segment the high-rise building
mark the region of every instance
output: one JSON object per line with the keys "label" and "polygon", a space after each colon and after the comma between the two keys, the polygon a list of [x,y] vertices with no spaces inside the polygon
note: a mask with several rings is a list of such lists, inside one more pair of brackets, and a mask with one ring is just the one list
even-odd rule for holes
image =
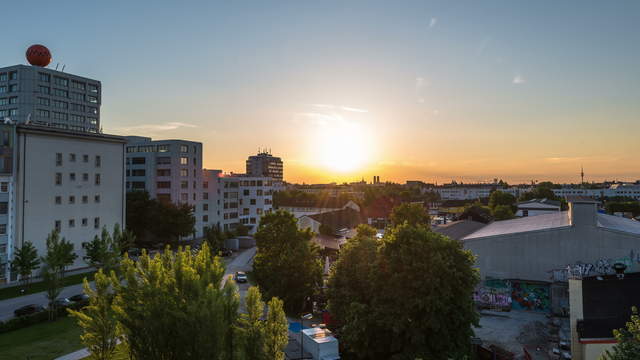
{"label": "high-rise building", "polygon": [[60,236],[71,242],[78,257],[69,269],[86,267],[82,243],[90,241],[105,227],[111,231],[115,224],[125,227],[124,158],[124,138],[117,136],[73,131],[34,125],[1,122],[0,130],[0,283],[17,280],[17,274],[11,274],[9,265],[16,251],[27,241],[32,242],[40,257],[46,254],[46,238],[53,229],[60,231]]}
{"label": "high-rise building", "polygon": [[100,129],[101,85],[99,81],[43,67],[26,65],[15,65],[7,67],[0,68],[0,120],[8,118],[17,123],[29,123],[76,131],[98,133]]}
{"label": "high-rise building", "polygon": [[269,152],[263,151],[254,156],[250,156],[246,162],[246,174],[250,176],[262,177],[263,176],[269,177],[278,182],[282,182],[283,178],[283,163],[280,157],[274,157]]}
{"label": "high-rise building", "polygon": [[152,198],[177,204],[182,203],[194,206],[196,220],[195,231],[197,236],[201,236],[202,224],[201,204],[203,199],[202,182],[203,171],[202,166],[202,143],[184,140],[153,140],[147,137],[128,136],[126,150],[126,191],[146,190]]}
{"label": "high-rise building", "polygon": [[233,231],[240,223],[249,228],[249,233],[254,233],[258,226],[262,215],[272,210],[272,197],[274,186],[274,180],[270,177],[259,177],[242,174],[227,174],[219,176],[221,193],[222,230],[229,231]]}

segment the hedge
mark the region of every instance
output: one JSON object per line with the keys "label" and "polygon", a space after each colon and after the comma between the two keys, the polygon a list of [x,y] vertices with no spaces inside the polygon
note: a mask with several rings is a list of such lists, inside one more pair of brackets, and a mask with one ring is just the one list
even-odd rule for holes
{"label": "hedge", "polygon": [[[49,321],[49,310],[43,311],[28,315],[13,318],[6,321],[0,321],[0,334],[11,331],[16,330],[40,323],[44,322]],[[63,307],[56,309],[57,317],[62,317],[68,315],[67,308],[76,310],[80,309],[86,305],[86,303],[75,303],[67,307]]]}

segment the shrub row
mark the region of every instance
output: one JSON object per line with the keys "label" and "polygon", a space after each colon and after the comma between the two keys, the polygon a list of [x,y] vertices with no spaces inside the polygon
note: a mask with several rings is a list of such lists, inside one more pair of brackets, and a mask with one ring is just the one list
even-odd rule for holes
{"label": "shrub row", "polygon": [[[14,318],[4,321],[0,321],[0,334],[11,331],[16,330],[40,323],[44,322],[49,321],[49,310],[43,311],[32,314]],[[58,317],[68,316],[67,308],[77,310],[81,308],[87,304],[75,303],[66,308],[58,308],[56,311]]]}

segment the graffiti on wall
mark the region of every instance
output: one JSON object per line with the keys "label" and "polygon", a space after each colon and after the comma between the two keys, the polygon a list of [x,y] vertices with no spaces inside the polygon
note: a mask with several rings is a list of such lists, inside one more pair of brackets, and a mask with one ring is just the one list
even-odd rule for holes
{"label": "graffiti on wall", "polygon": [[512,301],[510,292],[505,289],[497,289],[493,288],[481,287],[476,290],[474,294],[474,300],[479,306],[483,307],[494,308],[498,308],[510,310]]}
{"label": "graffiti on wall", "polygon": [[512,290],[511,294],[512,300],[512,309],[542,311],[546,312],[550,311],[551,304],[550,301],[549,286],[542,284],[536,284],[514,281],[512,283]]}
{"label": "graffiti on wall", "polygon": [[602,275],[606,275],[615,274],[613,265],[617,263],[624,263],[627,267],[627,272],[632,270],[634,263],[640,264],[640,252],[636,252],[632,249],[628,256],[613,259],[609,258],[602,258],[590,263],[586,263],[579,261],[573,264],[569,264],[564,267],[549,271],[551,280],[556,281],[568,281],[568,279],[580,279],[584,277]]}

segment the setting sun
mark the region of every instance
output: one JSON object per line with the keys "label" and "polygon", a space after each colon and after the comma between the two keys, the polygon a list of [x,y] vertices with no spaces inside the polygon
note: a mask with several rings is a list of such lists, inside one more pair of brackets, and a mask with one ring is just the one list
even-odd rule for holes
{"label": "setting sun", "polygon": [[362,169],[370,159],[371,155],[368,132],[358,123],[354,121],[350,121],[338,115],[333,115],[320,121],[316,130],[313,143],[315,144],[313,151],[312,156],[321,166],[333,171],[343,173],[353,172]]}

